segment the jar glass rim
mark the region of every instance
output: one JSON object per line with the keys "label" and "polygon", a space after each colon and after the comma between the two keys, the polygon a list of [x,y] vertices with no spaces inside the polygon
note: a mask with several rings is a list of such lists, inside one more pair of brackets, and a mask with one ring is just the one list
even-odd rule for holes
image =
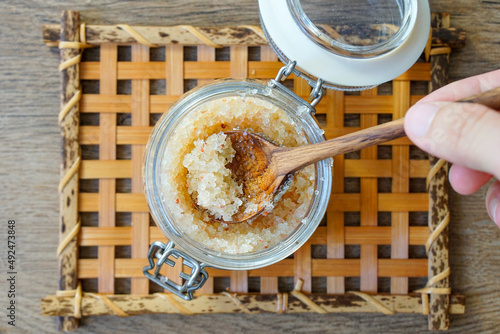
{"label": "jar glass rim", "polygon": [[311,143],[323,141],[324,137],[317,123],[310,114],[300,115],[298,111],[293,109],[293,101],[287,99],[285,94],[252,80],[243,80],[225,79],[203,86],[195,88],[180,98],[158,122],[149,139],[146,149],[143,170],[143,179],[147,202],[152,216],[158,226],[167,237],[171,240],[184,252],[206,265],[222,269],[252,269],[266,266],[285,258],[296,250],[307,241],[319,224],[326,210],[331,190],[332,175],[331,170],[331,159],[323,160],[316,164],[316,189],[318,193],[314,195],[309,211],[306,217],[307,223],[301,225],[290,235],[279,243],[264,250],[250,253],[236,254],[223,253],[209,248],[195,241],[179,228],[175,223],[175,219],[161,200],[160,177],[159,169],[161,165],[161,159],[165,150],[169,137],[185,115],[202,103],[219,97],[231,95],[252,94],[257,98],[273,101],[296,121],[298,120]]}
{"label": "jar glass rim", "polygon": [[323,32],[313,21],[304,10],[302,5],[301,0],[287,0],[288,7],[298,25],[305,34],[318,45],[330,52],[349,57],[355,58],[360,57],[364,58],[373,57],[389,52],[397,47],[406,40],[412,29],[411,22],[411,14],[414,9],[410,0],[393,0],[398,4],[401,22],[397,30],[393,35],[381,42],[365,45],[355,45],[344,42],[339,38],[333,38],[328,34]]}

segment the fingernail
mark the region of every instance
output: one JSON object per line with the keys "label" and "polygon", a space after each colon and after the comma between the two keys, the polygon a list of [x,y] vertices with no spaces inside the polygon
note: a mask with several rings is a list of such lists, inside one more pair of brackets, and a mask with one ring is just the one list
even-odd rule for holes
{"label": "fingernail", "polygon": [[500,200],[499,198],[496,198],[492,199],[489,206],[490,216],[491,218],[500,229],[500,208],[499,203],[500,205]]}
{"label": "fingernail", "polygon": [[419,138],[424,136],[429,130],[431,124],[438,110],[442,107],[443,103],[421,103],[417,104],[408,110],[405,122],[407,134],[411,137],[412,135]]}

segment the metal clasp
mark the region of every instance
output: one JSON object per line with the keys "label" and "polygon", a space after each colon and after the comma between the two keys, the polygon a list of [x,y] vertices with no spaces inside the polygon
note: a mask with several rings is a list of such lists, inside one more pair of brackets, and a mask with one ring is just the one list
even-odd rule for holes
{"label": "metal clasp", "polygon": [[296,61],[289,61],[286,65],[281,68],[278,72],[275,79],[271,79],[268,84],[271,88],[276,88],[285,93],[289,95],[300,102],[307,107],[312,115],[316,114],[315,113],[315,109],[316,105],[320,102],[324,94],[323,84],[323,80],[319,79],[316,81],[307,80],[313,87],[308,100],[309,102],[306,101],[284,86],[280,82],[285,80],[289,76],[293,73],[296,65]]}
{"label": "metal clasp", "polygon": [[[149,266],[143,267],[143,273],[147,278],[173,293],[186,300],[192,300],[194,291],[202,287],[208,278],[208,274],[203,263],[200,263],[186,254],[175,248],[175,244],[171,241],[165,244],[156,240],[152,245],[148,253]],[[161,268],[165,263],[173,268],[176,264],[170,257],[177,259],[180,257],[183,259],[183,264],[191,269],[191,273],[187,274],[181,271],[179,275],[185,282],[181,285],[176,283],[160,273]],[[154,258],[158,259],[155,264]],[[149,272],[154,269],[153,273]]]}

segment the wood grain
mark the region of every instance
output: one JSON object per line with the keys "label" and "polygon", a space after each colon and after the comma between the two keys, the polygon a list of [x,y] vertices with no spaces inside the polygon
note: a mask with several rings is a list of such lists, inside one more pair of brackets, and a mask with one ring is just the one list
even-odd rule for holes
{"label": "wood grain", "polygon": [[[59,85],[55,70],[58,65],[58,50],[43,47],[40,27],[44,23],[56,23],[62,4],[54,0],[39,2],[23,0],[8,0],[0,3],[0,40],[5,47],[0,48],[0,104],[2,108],[0,131],[1,145],[0,169],[2,173],[0,199],[4,215],[17,220],[20,239],[19,255],[24,264],[19,269],[19,292],[17,301],[22,307],[17,328],[19,332],[54,333],[56,326],[54,318],[40,316],[40,299],[54,292],[59,286],[54,279],[57,274],[56,248],[58,241],[58,205],[57,192],[60,136],[57,124]],[[489,219],[484,207],[485,188],[475,194],[465,197],[452,192],[449,197],[452,220],[450,227],[450,265],[452,269],[450,284],[456,293],[464,293],[468,301],[465,315],[450,315],[451,333],[497,333],[500,326],[500,293],[494,284],[500,275],[500,232]],[[425,332],[426,320],[420,315],[402,314],[389,318],[376,314],[319,315],[312,313],[290,315],[265,314],[253,315],[229,314],[185,316],[181,315],[146,315],[128,318],[108,317],[94,317],[84,319],[78,333],[100,333],[113,331],[122,333],[159,332],[164,331],[166,322],[180,332],[200,332],[215,331],[219,333],[252,332],[298,332],[386,333],[406,331],[409,327],[416,332]],[[130,2],[94,0],[90,3],[71,0],[64,3],[64,7],[82,11],[82,21],[92,24],[124,22],[134,25],[172,25],[189,23],[199,26],[221,26],[259,23],[256,1],[245,0],[236,2],[225,0],[205,2],[191,0],[162,2],[152,1]],[[450,56],[451,65],[449,75],[452,81],[498,68],[500,24],[495,20],[499,2],[487,1],[482,2],[430,0],[432,11],[449,11],[452,15],[452,26],[466,28],[468,36],[465,47]],[[11,333],[5,322],[0,322],[0,332]],[[0,233],[0,244],[5,244],[5,233]],[[34,286],[33,277],[37,278]]]}

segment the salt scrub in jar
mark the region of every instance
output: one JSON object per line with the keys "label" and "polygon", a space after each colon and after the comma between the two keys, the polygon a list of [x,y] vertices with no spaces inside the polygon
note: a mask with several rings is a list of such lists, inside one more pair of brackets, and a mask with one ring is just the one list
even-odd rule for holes
{"label": "salt scrub in jar", "polygon": [[[314,164],[297,172],[289,188],[268,215],[260,215],[253,221],[233,224],[215,221],[209,213],[196,207],[195,201],[204,201],[206,207],[224,197],[213,194],[217,187],[193,187],[186,166],[199,171],[198,177],[210,178],[218,184],[224,184],[224,176],[212,166],[206,166],[209,162],[201,157],[201,149],[210,151],[222,146],[225,139],[221,133],[225,131],[240,130],[263,135],[282,146],[293,147],[308,144],[307,138],[301,127],[285,112],[273,104],[259,98],[247,96],[234,96],[215,99],[200,105],[186,116],[177,126],[175,132],[169,140],[161,162],[161,191],[166,205],[176,220],[179,228],[194,240],[213,250],[234,254],[248,253],[266,249],[282,241],[300,225],[308,212],[314,194],[315,176]],[[223,199],[233,205],[237,197],[237,187],[232,186],[234,193]],[[229,214],[232,210],[224,211],[220,214]]]}

